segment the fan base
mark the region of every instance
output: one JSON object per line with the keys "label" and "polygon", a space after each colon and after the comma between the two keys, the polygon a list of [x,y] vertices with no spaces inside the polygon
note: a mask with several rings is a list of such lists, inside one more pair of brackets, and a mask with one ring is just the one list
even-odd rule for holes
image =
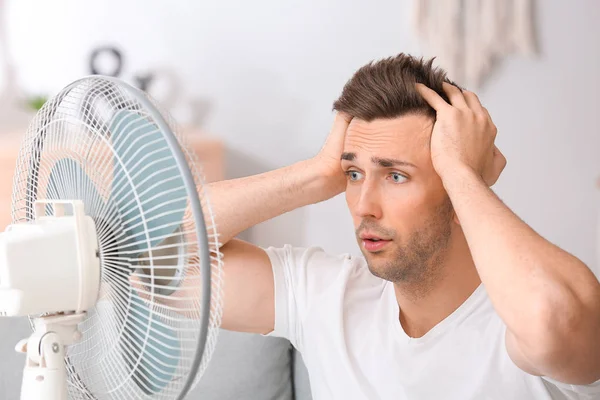
{"label": "fan base", "polygon": [[76,314],[48,316],[34,319],[35,331],[29,338],[21,341],[16,345],[16,350],[27,355],[23,376],[21,395],[21,400],[68,400],[67,385],[67,378],[65,362],[66,351],[65,346],[72,344],[81,338],[81,334],[78,330],[78,325],[85,317],[85,313]]}

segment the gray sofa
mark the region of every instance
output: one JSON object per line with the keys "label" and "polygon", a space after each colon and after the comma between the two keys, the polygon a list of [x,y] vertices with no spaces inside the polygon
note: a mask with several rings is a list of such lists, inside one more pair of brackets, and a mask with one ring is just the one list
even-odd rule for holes
{"label": "gray sofa", "polygon": [[[221,330],[214,355],[199,385],[185,399],[193,400],[311,400],[310,389],[306,370],[300,357],[287,340],[259,335],[239,333]],[[2,359],[0,363],[0,399],[19,399],[20,390],[24,356],[15,352],[13,344],[32,333],[25,318],[18,319],[0,319],[0,338],[5,345],[0,348]]]}
{"label": "gray sofa", "polygon": [[278,338],[221,330],[213,357],[205,373],[198,386],[188,395],[187,399],[212,400],[311,400],[310,387],[307,372],[300,355],[287,340]]}

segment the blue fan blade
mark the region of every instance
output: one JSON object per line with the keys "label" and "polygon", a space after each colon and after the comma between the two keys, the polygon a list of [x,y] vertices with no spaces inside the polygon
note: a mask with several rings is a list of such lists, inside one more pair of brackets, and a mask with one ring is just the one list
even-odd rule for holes
{"label": "blue fan blade", "polygon": [[[68,158],[64,158],[57,161],[53,166],[51,170],[45,196],[45,200],[74,200],[78,199],[83,201],[86,215],[90,215],[92,211],[91,209],[92,205],[101,206],[103,202],[94,184],[83,170],[78,161]],[[53,206],[49,203],[45,209],[46,215],[53,214]],[[73,210],[67,207],[65,212],[72,215]]]}
{"label": "blue fan blade", "polygon": [[[150,320],[150,309],[130,285],[128,275],[123,275],[121,270],[116,270],[112,275],[112,279],[120,280],[123,286],[130,288],[129,295],[118,296],[119,300],[130,306],[127,316],[119,322],[124,324],[128,336],[121,340],[121,345],[129,348],[134,358],[140,362],[133,372],[133,379],[140,388],[147,394],[154,394],[160,392],[172,379],[178,365],[180,350],[180,345],[175,332],[167,327],[159,324],[157,320],[158,315],[154,315],[152,322]],[[46,194],[46,199],[59,200],[79,199],[83,201],[86,214],[92,216],[95,220],[97,227],[105,233],[106,237],[117,236],[119,227],[114,227],[103,225],[108,223],[117,221],[117,212],[113,206],[103,210],[103,201],[94,184],[77,161],[65,157],[54,164],[50,174]],[[111,265],[103,265],[103,274],[110,274]],[[53,214],[52,205],[47,205],[46,214]],[[92,215],[102,209],[104,213],[100,216]],[[94,205],[97,210],[91,210]],[[134,369],[134,364],[129,366]]]}
{"label": "blue fan blade", "polygon": [[[165,138],[159,127],[147,118],[135,112],[127,110],[119,110],[110,123],[110,130],[115,153],[114,174],[114,184],[112,197],[125,224],[126,233],[132,237],[130,250],[143,253],[155,246],[176,230],[183,220],[187,193],[175,159]],[[141,222],[146,219],[146,226]],[[150,246],[146,243],[149,238]]]}
{"label": "blue fan blade", "polygon": [[[138,387],[149,395],[161,392],[171,381],[176,371],[180,357],[180,344],[175,332],[158,322],[158,314],[154,314],[152,321],[150,311],[143,300],[137,296],[136,290],[132,290],[130,300],[130,307],[125,327],[125,337],[121,343],[127,346],[133,354],[127,358],[138,364],[133,372],[133,378]],[[136,366],[130,365],[131,369]]]}
{"label": "blue fan blade", "polygon": [[[114,182],[111,197],[123,222],[126,235],[130,237],[130,245],[123,250],[140,254],[145,253],[162,242],[168,235],[173,234],[183,221],[187,193],[175,159],[163,134],[158,127],[147,118],[133,111],[119,110],[109,125],[115,154],[114,169]],[[156,319],[150,322],[150,311],[143,300],[132,295],[130,303],[130,309],[125,322],[127,331],[137,335],[129,335],[124,344],[134,351],[140,357],[138,366],[132,365],[134,382],[147,394],[159,393],[172,379],[179,361],[180,344],[175,333],[170,329],[157,323]],[[141,223],[145,218],[145,225]]]}

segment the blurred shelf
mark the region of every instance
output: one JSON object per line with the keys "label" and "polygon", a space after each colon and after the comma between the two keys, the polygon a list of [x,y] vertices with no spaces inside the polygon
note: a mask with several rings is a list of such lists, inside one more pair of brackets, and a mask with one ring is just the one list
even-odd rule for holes
{"label": "blurred shelf", "polygon": [[[207,183],[225,179],[224,155],[225,147],[223,142],[217,138],[196,130],[192,130],[188,131],[184,130],[184,137],[189,148],[196,156],[203,173],[203,177]],[[4,231],[4,229],[11,221],[11,202],[13,178],[18,154],[25,131],[22,133],[16,134],[0,133],[0,231]]]}

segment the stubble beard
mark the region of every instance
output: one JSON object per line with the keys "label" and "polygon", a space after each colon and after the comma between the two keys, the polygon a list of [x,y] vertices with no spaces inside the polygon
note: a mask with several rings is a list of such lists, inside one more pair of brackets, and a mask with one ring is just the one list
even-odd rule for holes
{"label": "stubble beard", "polygon": [[411,234],[407,243],[401,243],[400,239],[396,237],[394,242],[395,248],[387,250],[381,253],[365,254],[369,269],[373,275],[401,286],[407,294],[411,293],[415,300],[428,294],[438,281],[443,278],[443,265],[451,239],[453,208],[448,198],[425,223],[422,228]]}

